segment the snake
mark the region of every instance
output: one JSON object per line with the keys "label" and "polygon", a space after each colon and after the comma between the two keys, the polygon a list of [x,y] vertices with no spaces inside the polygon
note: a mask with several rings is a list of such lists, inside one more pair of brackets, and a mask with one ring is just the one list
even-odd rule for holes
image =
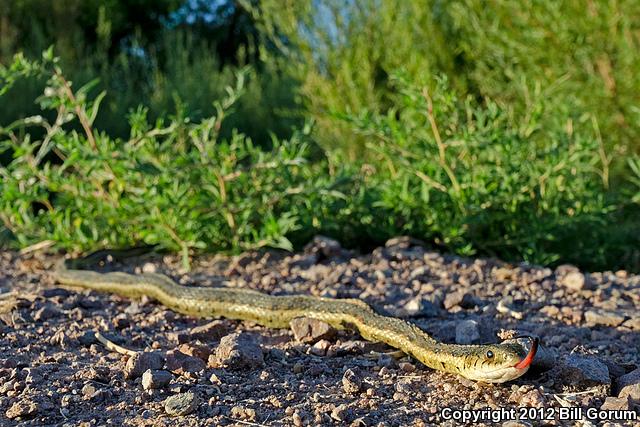
{"label": "snake", "polygon": [[470,380],[486,383],[502,383],[516,379],[526,373],[531,365],[537,350],[539,341],[537,337],[527,337],[531,344],[528,350],[519,341],[514,339],[492,344],[453,344],[440,342],[415,325],[399,318],[380,314],[361,299],[337,299],[306,295],[271,295],[250,289],[229,287],[204,287],[179,285],[166,275],[155,273],[131,274],[120,272],[102,273],[84,269],[69,268],[68,262],[63,260],[54,271],[54,279],[62,285],[109,293],[131,298],[148,297],[176,312],[200,318],[222,318],[251,321],[268,328],[289,328],[291,321],[297,318],[315,319],[326,323],[339,330],[350,330],[359,333],[365,340],[384,343],[414,358],[429,368],[461,376]]}

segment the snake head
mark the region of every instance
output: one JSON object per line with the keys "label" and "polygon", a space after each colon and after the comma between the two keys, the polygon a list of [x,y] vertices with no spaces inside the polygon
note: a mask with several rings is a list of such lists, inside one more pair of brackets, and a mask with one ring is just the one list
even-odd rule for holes
{"label": "snake head", "polygon": [[465,369],[462,375],[472,380],[490,383],[501,383],[509,381],[519,377],[527,372],[533,360],[538,348],[539,338],[527,337],[531,342],[531,346],[528,351],[520,344],[516,342],[507,342],[496,344],[470,347],[471,351],[465,356],[464,365]]}

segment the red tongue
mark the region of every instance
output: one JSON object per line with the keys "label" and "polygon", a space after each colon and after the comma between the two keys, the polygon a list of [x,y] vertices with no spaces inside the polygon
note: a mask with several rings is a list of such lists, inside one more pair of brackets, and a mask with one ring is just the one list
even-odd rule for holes
{"label": "red tongue", "polygon": [[524,359],[514,366],[517,369],[523,369],[528,367],[532,362],[537,351],[538,347],[539,339],[537,338],[533,338],[533,341],[530,349],[527,355]]}

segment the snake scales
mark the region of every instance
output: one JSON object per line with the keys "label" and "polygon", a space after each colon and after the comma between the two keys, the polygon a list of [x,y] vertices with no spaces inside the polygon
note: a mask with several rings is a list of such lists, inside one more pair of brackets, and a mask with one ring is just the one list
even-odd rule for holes
{"label": "snake scales", "polygon": [[500,383],[512,380],[526,373],[536,352],[538,341],[534,339],[528,353],[521,345],[515,342],[481,345],[457,345],[438,342],[416,326],[399,319],[378,314],[363,301],[354,299],[331,299],[304,295],[272,296],[252,290],[228,288],[190,287],[179,285],[166,276],[159,274],[133,275],[119,272],[105,273],[76,269],[69,269],[63,264],[54,272],[55,280],[64,285],[112,293],[133,298],[148,296],[174,311],[199,317],[223,317],[231,319],[249,320],[271,328],[287,328],[292,319],[302,317],[317,319],[325,322],[338,329],[357,330],[364,339],[383,342],[412,356],[430,368],[463,376],[471,380],[494,383]]}

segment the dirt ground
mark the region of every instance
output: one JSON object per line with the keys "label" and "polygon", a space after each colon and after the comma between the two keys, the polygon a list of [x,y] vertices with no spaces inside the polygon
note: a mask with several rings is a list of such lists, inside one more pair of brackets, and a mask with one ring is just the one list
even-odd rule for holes
{"label": "dirt ground", "polygon": [[[408,319],[443,342],[473,343],[496,342],[512,333],[540,336],[543,348],[530,372],[515,381],[498,385],[480,384],[432,370],[409,358],[393,358],[389,346],[364,341],[356,334],[346,331],[336,332],[317,322],[303,320],[289,330],[272,330],[246,322],[192,318],[172,312],[149,299],[134,301],[112,295],[61,288],[52,281],[51,272],[59,257],[35,253],[0,252],[0,425],[44,426],[168,425],[205,426],[230,425],[348,425],[355,426],[460,425],[463,417],[477,417],[474,425],[637,425],[640,421],[617,421],[612,418],[638,416],[640,396],[640,276],[623,272],[584,273],[569,265],[551,269],[523,264],[513,265],[489,259],[468,259],[432,252],[409,238],[396,238],[369,254],[357,254],[343,249],[334,241],[319,236],[304,251],[296,254],[274,251],[254,252],[235,257],[212,256],[193,259],[191,271],[183,270],[179,257],[153,254],[105,264],[102,271],[161,272],[186,285],[217,286],[225,279],[233,286],[251,288],[276,295],[301,293],[329,297],[362,299],[379,311]],[[123,347],[105,347],[104,341]]]}

